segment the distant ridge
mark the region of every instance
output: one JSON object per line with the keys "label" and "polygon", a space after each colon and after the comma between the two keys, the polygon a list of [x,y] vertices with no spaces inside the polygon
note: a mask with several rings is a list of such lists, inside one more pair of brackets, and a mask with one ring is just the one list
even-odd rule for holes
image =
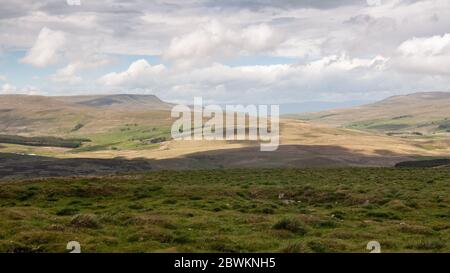
{"label": "distant ridge", "polygon": [[416,103],[421,104],[434,103],[440,100],[450,100],[450,92],[420,92],[416,93],[409,94],[392,96],[377,102],[372,105],[381,105],[392,104],[405,105],[413,103],[416,104]]}
{"label": "distant ridge", "polygon": [[398,95],[389,97],[379,102],[396,101],[399,99],[403,99],[408,98],[418,100],[433,100],[446,99],[450,99],[450,92],[416,92],[418,93],[413,93],[405,95]]}
{"label": "distant ridge", "polygon": [[0,109],[3,108],[2,105],[10,105],[10,108],[17,108],[23,106],[27,106],[33,108],[33,106],[48,107],[52,108],[55,107],[61,108],[62,107],[76,107],[83,106],[95,108],[113,108],[115,107],[137,109],[158,110],[169,110],[174,105],[163,101],[154,95],[126,94],[100,95],[87,95],[65,96],[50,96],[28,95],[23,95],[15,94],[13,95],[0,95]]}
{"label": "distant ridge", "polygon": [[292,117],[306,120],[313,121],[337,127],[342,127],[380,131],[389,133],[406,132],[416,134],[446,133],[450,132],[450,92],[420,92],[412,94],[393,96],[377,102],[350,108],[333,110],[314,113],[301,114]]}
{"label": "distant ridge", "polygon": [[113,95],[101,95],[79,96],[55,97],[57,99],[65,102],[84,106],[93,107],[122,107],[145,108],[149,108],[161,110],[169,109],[172,105],[163,101],[154,95],[125,94],[115,94]]}

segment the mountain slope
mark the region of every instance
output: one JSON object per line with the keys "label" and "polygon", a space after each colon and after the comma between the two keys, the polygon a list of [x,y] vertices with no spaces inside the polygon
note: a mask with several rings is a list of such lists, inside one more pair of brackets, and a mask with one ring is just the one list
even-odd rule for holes
{"label": "mountain slope", "polygon": [[154,95],[147,95],[125,94],[119,94],[115,95],[105,95],[83,96],[78,96],[56,97],[54,98],[62,102],[83,106],[99,108],[113,108],[111,107],[122,108],[145,109],[150,110],[166,110],[171,109],[172,105],[161,100]]}
{"label": "mountain slope", "polygon": [[87,134],[107,131],[113,128],[130,123],[144,123],[148,125],[168,123],[161,115],[167,113],[171,108],[171,104],[164,102],[152,95],[106,95],[53,97],[18,95],[0,95],[0,131],[4,134],[19,134],[32,136],[37,135],[51,135],[62,136],[75,133]]}
{"label": "mountain slope", "polygon": [[345,109],[341,109],[294,116],[300,119],[312,121],[338,127],[344,127],[356,129],[363,129],[374,130],[384,132],[398,132],[418,134],[444,133],[450,131],[450,93],[444,92],[426,92],[407,95],[391,97],[376,103]]}

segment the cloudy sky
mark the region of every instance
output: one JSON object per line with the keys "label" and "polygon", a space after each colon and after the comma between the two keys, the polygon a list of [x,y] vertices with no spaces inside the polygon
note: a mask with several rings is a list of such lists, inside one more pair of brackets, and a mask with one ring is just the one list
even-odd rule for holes
{"label": "cloudy sky", "polygon": [[0,7],[0,94],[18,93],[52,95],[124,93],[155,94],[166,100],[192,102],[194,96],[203,96],[205,100],[213,102],[278,103],[316,101],[377,100],[391,95],[425,91],[450,91],[450,0],[251,0],[247,1],[227,0],[82,0],[79,6],[75,0],[2,0]]}

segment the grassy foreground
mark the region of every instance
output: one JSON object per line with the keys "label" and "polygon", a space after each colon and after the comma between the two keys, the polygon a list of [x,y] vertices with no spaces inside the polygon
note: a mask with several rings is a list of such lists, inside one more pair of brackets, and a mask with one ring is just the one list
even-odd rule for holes
{"label": "grassy foreground", "polygon": [[67,241],[79,241],[83,252],[368,252],[365,245],[372,240],[380,241],[382,252],[450,252],[450,168],[418,169],[371,168],[330,169],[217,170],[199,171],[166,171],[94,178],[61,178],[26,181],[0,182],[0,252],[65,252]]}

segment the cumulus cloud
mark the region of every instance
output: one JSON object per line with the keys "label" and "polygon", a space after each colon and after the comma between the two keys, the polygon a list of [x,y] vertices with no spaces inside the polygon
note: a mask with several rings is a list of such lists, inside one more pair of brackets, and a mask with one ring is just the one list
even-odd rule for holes
{"label": "cumulus cloud", "polygon": [[[300,64],[261,65],[241,66],[234,67],[218,63],[203,67],[187,69],[168,68],[162,65],[150,65],[146,60],[140,60],[133,63],[126,71],[110,73],[100,78],[99,83],[105,86],[126,88],[128,90],[141,89],[154,91],[157,95],[177,100],[188,100],[194,96],[204,96],[206,100],[217,101],[228,101],[233,100],[241,102],[250,102],[256,99],[269,101],[274,97],[286,101],[292,101],[294,96],[296,100],[318,99],[325,92],[330,92],[328,81],[339,79],[342,85],[339,89],[346,92],[357,91],[358,84],[362,82],[371,82],[374,88],[379,85],[373,83],[378,79],[388,60],[380,55],[369,59],[350,58],[347,54],[328,56],[312,62]],[[348,85],[353,85],[351,89]]]}
{"label": "cumulus cloud", "polygon": [[158,65],[152,66],[145,60],[142,59],[132,63],[126,71],[115,73],[117,72],[110,73],[106,75],[99,79],[100,83],[107,86],[126,86],[135,88],[148,86],[158,81],[162,80],[161,76],[167,71],[166,67],[163,65]]}
{"label": "cumulus cloud", "polygon": [[83,80],[82,79],[81,77],[76,75],[77,68],[77,64],[69,64],[67,66],[56,71],[56,73],[51,76],[51,80],[54,82],[58,83],[75,84],[79,83]]}
{"label": "cumulus cloud", "polygon": [[40,93],[40,90],[37,88],[33,86],[30,86],[28,85],[22,88],[19,88],[9,83],[6,83],[0,86],[0,94],[18,94],[35,95]]}
{"label": "cumulus cloud", "polygon": [[89,39],[87,41],[80,37],[57,30],[53,30],[47,27],[43,27],[40,32],[33,46],[28,51],[25,57],[20,61],[41,68],[52,65],[63,64],[66,66],[57,69],[57,71],[49,77],[51,81],[55,83],[74,84],[82,82],[82,78],[77,73],[83,70],[99,67],[110,63],[110,58],[105,54],[98,52],[98,41]]}
{"label": "cumulus cloud", "polygon": [[414,73],[433,74],[450,74],[450,33],[441,36],[439,35],[428,37],[417,38],[415,37],[402,43],[398,48],[399,56],[394,61],[394,66],[395,66],[405,71]]}
{"label": "cumulus cloud", "polygon": [[[55,0],[36,1],[26,0],[8,1],[3,2],[0,14],[0,50],[6,55],[19,51],[27,51],[22,63],[30,64],[27,69],[53,69],[46,76],[41,73],[27,73],[40,75],[39,88],[55,93],[66,87],[71,90],[94,90],[98,92],[156,92],[168,100],[191,99],[193,95],[203,95],[220,102],[240,98],[244,100],[265,99],[269,101],[319,99],[332,100],[336,99],[379,98],[408,91],[450,90],[448,35],[450,23],[450,0],[382,0],[379,5],[369,5],[375,1],[355,0],[282,0],[278,1],[264,0],[237,1],[231,0],[204,0],[186,1],[176,0],[84,1],[81,6],[68,6],[65,1]],[[121,65],[131,59],[142,59],[123,69]],[[150,63],[144,59],[159,60]]]}
{"label": "cumulus cloud", "polygon": [[40,32],[35,43],[31,49],[30,49],[25,57],[21,59],[22,62],[27,63],[33,65],[37,67],[43,67],[54,64],[58,63],[62,58],[64,54],[64,47],[67,41],[64,32],[58,31],[54,31],[44,26]]}
{"label": "cumulus cloud", "polygon": [[283,36],[282,31],[278,31],[266,24],[261,24],[251,25],[241,29],[230,27],[223,24],[216,20],[214,20],[203,25],[196,30],[192,32],[172,39],[168,48],[163,53],[164,57],[173,60],[179,64],[200,64],[211,63],[218,60],[222,60],[240,55],[250,54],[257,54],[263,52],[272,50],[283,41]]}

